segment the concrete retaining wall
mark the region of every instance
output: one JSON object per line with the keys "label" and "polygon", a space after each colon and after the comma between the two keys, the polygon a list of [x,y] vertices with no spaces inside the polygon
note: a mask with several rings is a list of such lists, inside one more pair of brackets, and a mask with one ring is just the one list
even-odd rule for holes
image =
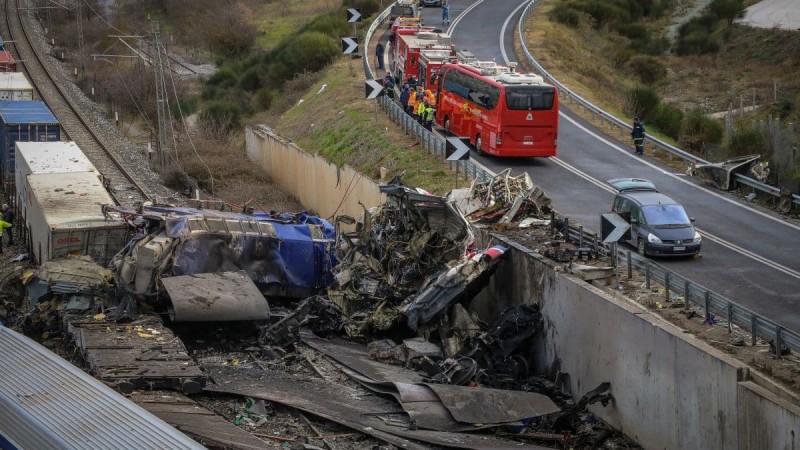
{"label": "concrete retaining wall", "polygon": [[611,381],[614,400],[608,407],[592,407],[594,412],[647,448],[658,449],[756,449],[796,449],[799,432],[798,408],[786,400],[772,392],[746,380],[750,372],[746,365],[705,344],[621,296],[617,297],[563,272],[556,264],[516,244],[479,230],[480,247],[492,242],[511,246],[508,258],[502,262],[490,284],[470,306],[489,322],[505,307],[521,303],[539,303],[545,320],[545,333],[537,350],[537,369],[552,376],[567,373],[566,384],[577,398],[604,381]]}
{"label": "concrete retaining wall", "polygon": [[363,210],[358,201],[368,208],[382,204],[385,198],[379,191],[378,184],[348,166],[337,167],[318,155],[311,155],[287,140],[278,136],[266,127],[248,127],[246,134],[246,148],[249,159],[257,164],[269,175],[273,182],[284,190],[291,193],[308,209],[325,218],[343,214],[349,215],[357,219],[362,215]]}

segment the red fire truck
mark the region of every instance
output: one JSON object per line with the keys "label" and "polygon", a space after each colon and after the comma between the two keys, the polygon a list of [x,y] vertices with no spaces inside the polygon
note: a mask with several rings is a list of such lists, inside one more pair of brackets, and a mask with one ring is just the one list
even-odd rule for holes
{"label": "red fire truck", "polygon": [[438,79],[435,122],[449,133],[469,140],[480,154],[514,157],[547,157],[556,155],[559,113],[557,88],[545,83],[540,75],[515,73],[513,67],[500,66],[493,62],[475,62],[468,64],[447,64],[441,67]]}
{"label": "red fire truck", "polygon": [[418,32],[412,35],[398,34],[395,42],[393,58],[393,71],[396,78],[399,82],[404,82],[410,75],[419,76],[420,53],[423,49],[428,50],[433,50],[448,51],[454,59],[456,55],[454,46],[451,42],[450,36],[444,33],[422,32]]}

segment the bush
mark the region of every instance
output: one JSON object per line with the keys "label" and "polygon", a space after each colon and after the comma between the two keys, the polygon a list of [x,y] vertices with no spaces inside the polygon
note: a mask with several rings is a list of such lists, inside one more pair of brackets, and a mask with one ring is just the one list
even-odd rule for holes
{"label": "bush", "polygon": [[734,132],[728,144],[728,147],[730,151],[730,157],[743,156],[753,154],[760,154],[764,149],[764,139],[761,133],[756,128],[746,128],[741,130]]}
{"label": "bush", "polygon": [[666,66],[659,60],[650,56],[635,56],[627,63],[633,72],[637,74],[643,83],[647,85],[655,83],[666,76],[667,72]]}
{"label": "bush", "polygon": [[216,54],[226,58],[238,58],[250,52],[256,42],[257,32],[256,28],[245,20],[238,16],[236,12],[231,11],[214,20],[212,27],[207,30],[207,40],[210,47]]}
{"label": "bush", "polygon": [[221,129],[229,131],[239,128],[241,117],[241,110],[235,103],[227,101],[216,100],[208,103],[199,115],[199,119],[205,127],[213,129]]}
{"label": "bush", "polygon": [[735,19],[744,17],[745,13],[745,6],[743,0],[712,0],[708,7],[709,11],[722,18],[725,19],[728,25],[732,25]]}
{"label": "bush", "polygon": [[628,95],[628,111],[631,116],[638,116],[645,120],[649,120],[654,118],[661,100],[652,88],[644,87],[639,87],[631,90]]}
{"label": "bush", "polygon": [[631,21],[630,16],[627,11],[621,9],[603,0],[587,0],[580,4],[580,9],[589,14],[594,19],[594,28],[601,29],[612,20],[624,21]]}
{"label": "bush", "polygon": [[265,111],[271,107],[276,96],[276,91],[266,88],[261,88],[256,92],[255,99],[256,105]]}
{"label": "bush", "polygon": [[676,43],[675,52],[680,56],[695,55],[699,55],[715,53],[719,51],[719,44],[713,39],[708,31],[702,30],[696,30],[680,37]]}
{"label": "bush", "polygon": [[722,139],[724,131],[723,126],[720,122],[708,116],[699,110],[692,110],[685,118],[682,127],[679,142],[690,150],[696,153],[704,150],[706,145],[711,144],[719,144]]}
{"label": "bush", "polygon": [[379,12],[380,8],[382,4],[379,0],[344,0],[342,4],[343,8],[354,8],[361,9],[362,16],[365,18]]}
{"label": "bush", "polygon": [[579,11],[575,9],[568,3],[559,3],[549,12],[548,17],[550,21],[557,22],[573,28],[577,28],[580,22],[580,15]]}
{"label": "bush", "polygon": [[648,55],[656,56],[664,54],[664,52],[670,48],[670,43],[669,39],[662,37],[652,39],[654,38],[646,38],[638,39],[631,42],[631,47],[640,53]]}
{"label": "bush", "polygon": [[219,88],[223,88],[232,87],[238,84],[237,79],[235,72],[231,69],[226,67],[222,67],[210,77],[205,83],[207,86],[211,86]]}
{"label": "bush", "polygon": [[238,83],[241,88],[247,91],[253,92],[257,90],[262,87],[263,83],[261,77],[262,69],[257,65],[250,67],[244,71],[241,76]]}
{"label": "bush", "polygon": [[645,26],[641,24],[637,23],[623,22],[616,22],[611,26],[616,32],[632,40],[649,38],[649,32]]}
{"label": "bush", "polygon": [[305,71],[317,71],[323,68],[333,60],[340,52],[337,42],[331,37],[320,32],[305,32],[296,37],[290,42],[281,58],[290,71],[288,79]]}
{"label": "bush", "polygon": [[651,121],[656,129],[666,135],[676,140],[680,137],[683,114],[679,109],[668,104],[660,104],[656,110],[655,116]]}

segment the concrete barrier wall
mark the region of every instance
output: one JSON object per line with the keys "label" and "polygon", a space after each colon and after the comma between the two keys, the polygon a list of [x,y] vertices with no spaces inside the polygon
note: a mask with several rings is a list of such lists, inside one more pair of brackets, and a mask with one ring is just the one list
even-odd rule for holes
{"label": "concrete barrier wall", "polygon": [[535,350],[537,369],[554,377],[561,372],[574,396],[579,397],[605,380],[611,382],[614,401],[607,407],[593,406],[592,411],[649,449],[740,449],[796,448],[798,418],[797,407],[771,392],[745,380],[750,372],[746,365],[705,344],[621,296],[617,297],[563,272],[557,264],[516,244],[479,230],[480,246],[498,243],[512,247],[508,256],[501,264],[488,287],[473,301],[471,308],[488,322],[506,307],[521,303],[538,303],[543,311],[545,334]]}
{"label": "concrete barrier wall", "polygon": [[248,127],[246,134],[246,148],[249,159],[259,165],[281,189],[291,193],[307,208],[323,218],[329,218],[335,215],[346,214],[358,219],[363,211],[359,201],[369,208],[380,205],[384,200],[377,183],[348,166],[337,167],[318,155],[311,155],[287,140],[278,136],[266,127]]}

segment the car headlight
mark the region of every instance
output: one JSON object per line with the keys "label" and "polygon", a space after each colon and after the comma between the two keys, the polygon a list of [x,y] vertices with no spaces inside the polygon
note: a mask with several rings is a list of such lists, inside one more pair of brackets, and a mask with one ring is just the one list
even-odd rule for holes
{"label": "car headlight", "polygon": [[659,244],[663,243],[662,242],[658,237],[651,233],[649,233],[647,238],[649,243]]}
{"label": "car headlight", "polygon": [[698,244],[699,242],[700,244],[702,239],[700,234],[696,231],[693,239],[693,243]]}

